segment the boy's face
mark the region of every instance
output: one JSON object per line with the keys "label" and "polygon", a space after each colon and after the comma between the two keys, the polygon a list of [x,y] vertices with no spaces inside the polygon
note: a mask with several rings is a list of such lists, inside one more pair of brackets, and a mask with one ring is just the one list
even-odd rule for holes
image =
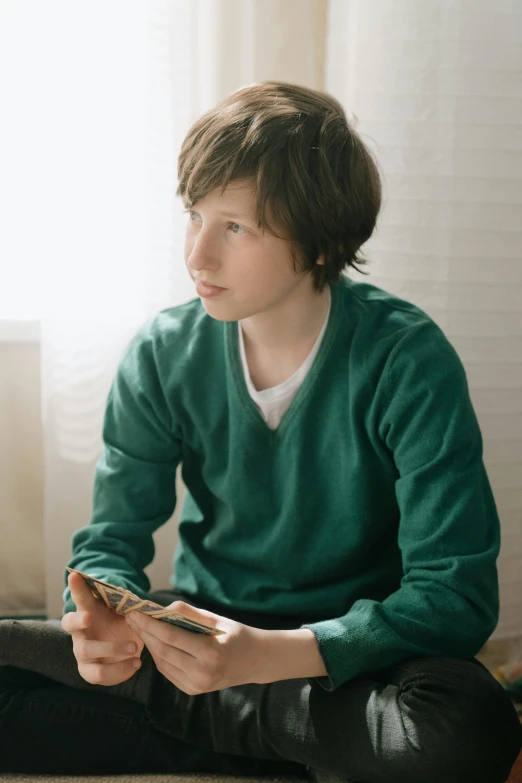
{"label": "boy's face", "polygon": [[263,312],[275,311],[288,297],[311,296],[313,292],[311,273],[299,274],[294,273],[289,242],[262,231],[257,225],[255,214],[255,193],[250,182],[231,182],[221,198],[219,188],[208,193],[196,203],[187,215],[184,254],[185,262],[191,277],[225,289],[216,296],[201,299],[207,313],[219,321],[242,320]]}

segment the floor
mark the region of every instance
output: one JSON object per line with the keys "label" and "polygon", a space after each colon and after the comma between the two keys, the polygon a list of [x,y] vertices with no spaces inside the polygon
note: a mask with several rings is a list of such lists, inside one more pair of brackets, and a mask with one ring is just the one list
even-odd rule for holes
{"label": "floor", "polygon": [[518,661],[522,661],[522,635],[518,637],[510,640],[492,641],[488,642],[476,656],[479,661],[484,665],[493,673],[500,665],[505,664],[514,663]]}

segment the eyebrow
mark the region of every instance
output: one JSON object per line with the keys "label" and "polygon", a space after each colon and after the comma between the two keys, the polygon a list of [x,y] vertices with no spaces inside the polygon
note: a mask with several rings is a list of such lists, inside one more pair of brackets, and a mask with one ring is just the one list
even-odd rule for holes
{"label": "eyebrow", "polygon": [[226,211],[218,211],[218,214],[228,217],[238,217],[242,219],[246,219],[251,220],[251,216],[245,213]]}

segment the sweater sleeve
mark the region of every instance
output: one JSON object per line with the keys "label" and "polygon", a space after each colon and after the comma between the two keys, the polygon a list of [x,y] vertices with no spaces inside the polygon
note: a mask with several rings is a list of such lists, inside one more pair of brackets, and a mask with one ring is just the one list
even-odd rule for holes
{"label": "sweater sleeve", "polygon": [[[119,364],[108,395],[103,424],[103,452],[95,467],[92,514],[89,524],[74,533],[72,539],[72,555],[69,566],[132,591],[141,597],[145,597],[151,585],[143,569],[154,559],[153,532],[171,517],[176,504],[175,473],[181,457],[181,440],[172,422],[157,368],[157,347],[146,324],[132,339]],[[76,610],[67,583],[68,573],[65,569],[64,613]]]}
{"label": "sweater sleeve", "polygon": [[434,322],[426,321],[408,329],[390,353],[373,399],[379,436],[391,453],[397,470],[395,492],[400,514],[398,540],[404,573],[399,588],[382,601],[358,599],[344,616],[303,626],[314,632],[328,676],[313,678],[328,692],[360,674],[385,667],[412,656],[474,657],[497,626],[499,609],[497,559],[500,547],[500,521],[484,464],[482,437],[469,393],[465,370],[454,348]]}

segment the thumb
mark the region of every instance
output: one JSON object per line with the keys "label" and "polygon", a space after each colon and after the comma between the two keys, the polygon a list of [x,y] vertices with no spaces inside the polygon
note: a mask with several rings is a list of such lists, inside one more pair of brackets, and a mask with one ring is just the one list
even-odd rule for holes
{"label": "thumb", "polygon": [[82,577],[79,573],[74,572],[69,574],[68,579],[68,583],[71,593],[72,599],[76,606],[78,611],[89,611],[97,607],[98,602],[94,597],[90,589]]}
{"label": "thumb", "polygon": [[204,625],[213,629],[217,629],[219,621],[223,619],[221,616],[207,610],[204,610],[180,600],[176,600],[165,608],[173,611],[182,615],[189,620]]}

